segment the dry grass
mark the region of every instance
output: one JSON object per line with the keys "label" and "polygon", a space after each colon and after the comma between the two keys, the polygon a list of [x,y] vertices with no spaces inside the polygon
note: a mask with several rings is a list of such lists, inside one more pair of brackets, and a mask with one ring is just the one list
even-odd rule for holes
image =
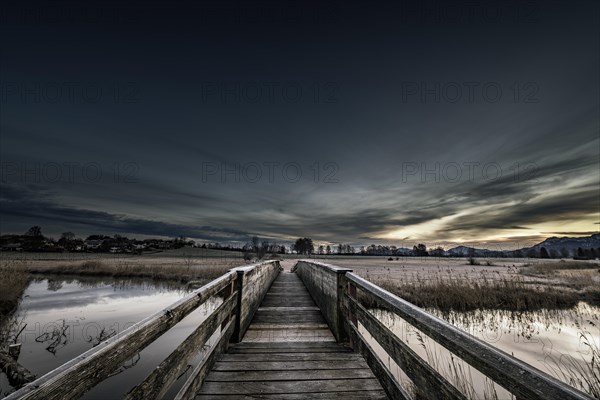
{"label": "dry grass", "polygon": [[25,271],[24,266],[19,261],[6,261],[2,260],[0,263],[0,323],[17,308],[20,299],[28,283],[30,278],[29,274]]}
{"label": "dry grass", "polygon": [[580,328],[579,333],[580,344],[585,348],[591,359],[590,362],[582,362],[570,355],[563,355],[559,357],[546,356],[545,363],[553,370],[554,375],[558,376],[564,381],[575,387],[580,389],[596,398],[600,398],[600,345],[590,332]]}
{"label": "dry grass", "polygon": [[186,265],[180,265],[168,266],[157,264],[145,265],[141,265],[137,263],[130,263],[123,261],[115,263],[108,263],[101,261],[85,261],[77,264],[54,265],[49,267],[41,266],[30,266],[26,267],[27,271],[34,274],[72,275],[104,277],[121,278],[143,278],[157,280],[163,280],[176,281],[184,283],[192,281],[210,281],[222,275],[233,267],[230,265],[196,265],[192,262]]}
{"label": "dry grass", "polygon": [[596,263],[581,261],[569,261],[561,260],[557,262],[545,262],[533,264],[527,264],[522,267],[522,273],[530,275],[540,276],[541,275],[556,275],[561,273],[561,271],[584,270],[598,270],[600,265]]}
{"label": "dry grass", "polygon": [[373,282],[400,297],[420,307],[437,309],[443,312],[457,311],[462,312],[486,309],[494,309],[514,311],[531,311],[543,309],[566,309],[574,307],[582,298],[582,294],[566,288],[558,288],[529,282],[520,277],[493,279],[483,274],[477,279],[440,273],[428,278],[417,276],[409,280],[396,280],[386,279],[380,276],[376,277]]}
{"label": "dry grass", "polygon": [[8,345],[18,336],[21,325],[21,318],[16,311],[25,290],[29,284],[30,276],[24,269],[22,263],[14,260],[9,261],[1,260],[0,263],[0,352],[5,353],[8,349]]}

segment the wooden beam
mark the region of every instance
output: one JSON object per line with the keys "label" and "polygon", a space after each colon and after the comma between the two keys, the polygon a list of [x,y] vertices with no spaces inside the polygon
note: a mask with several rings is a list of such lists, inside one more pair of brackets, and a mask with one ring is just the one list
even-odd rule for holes
{"label": "wooden beam", "polygon": [[26,399],[57,400],[78,399],[93,386],[105,379],[124,362],[140,351],[173,326],[232,282],[235,278],[235,273],[229,272],[204,286],[166,308],[135,324],[128,329],[66,363],[8,396],[6,400]]}
{"label": "wooden beam", "polygon": [[235,307],[237,300],[236,296],[230,296],[201,323],[196,330],[185,339],[145,380],[130,391],[126,398],[127,400],[140,399],[157,399],[162,398],[176,380],[179,375],[183,372],[190,361],[197,355],[198,351],[207,341],[211,337],[222,322],[229,319],[228,317]]}
{"label": "wooden beam", "polygon": [[354,325],[350,325],[351,328],[349,333],[355,346],[355,350],[361,354],[371,369],[373,373],[377,378],[390,399],[395,400],[411,400],[411,396],[409,394],[397,381],[363,336]]}
{"label": "wooden beam", "polygon": [[[189,379],[185,382],[183,386],[175,397],[175,400],[191,400],[195,398],[206,377],[219,356],[226,350],[231,336],[233,334],[235,327],[235,323],[232,319],[228,324],[226,328],[222,331],[217,344],[213,346],[207,356],[193,371]],[[237,317],[233,317],[234,320]]]}
{"label": "wooden beam", "polygon": [[354,299],[348,296],[350,310],[357,319],[406,374],[412,381],[421,395],[428,399],[434,400],[441,399],[457,399],[462,400],[467,398],[440,374],[403,342],[389,329]]}
{"label": "wooden beam", "polygon": [[418,307],[400,298],[372,283],[352,273],[348,273],[345,277],[362,289],[363,294],[383,303],[387,309],[396,314],[487,376],[521,399],[526,400],[544,400],[551,399],[574,400],[587,400],[592,398],[586,394],[481,340],[430,314]]}

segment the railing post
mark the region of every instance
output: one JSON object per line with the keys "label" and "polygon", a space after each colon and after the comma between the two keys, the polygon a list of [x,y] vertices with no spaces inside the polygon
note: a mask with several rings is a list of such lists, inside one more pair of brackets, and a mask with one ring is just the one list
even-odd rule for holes
{"label": "railing post", "polygon": [[[347,284],[347,288],[348,296],[352,299],[357,300],[357,295],[356,286],[353,282],[346,280]],[[353,324],[354,326],[358,327],[358,324],[356,316],[352,311],[350,307],[348,307],[348,315],[349,323]],[[349,340],[351,348],[356,349],[356,344],[353,339],[354,336],[351,334]],[[353,328],[349,327],[349,331]]]}
{"label": "railing post", "polygon": [[340,269],[336,271],[337,300],[337,304],[336,319],[334,335],[339,343],[345,343],[349,342],[350,338],[345,328],[346,318],[345,319],[344,294],[347,289],[347,285],[346,272],[351,272],[351,270],[344,269]]}
{"label": "railing post", "polygon": [[[236,281],[232,282],[228,285],[221,291],[221,295],[223,296],[223,300],[224,302],[230,297],[233,292],[233,286],[235,282]],[[230,315],[227,315],[221,324],[221,329],[224,329],[227,325],[230,319]]]}
{"label": "railing post", "polygon": [[241,340],[241,321],[242,317],[241,313],[242,309],[242,299],[244,283],[244,271],[237,270],[237,277],[235,281],[237,288],[237,304],[235,310],[236,315],[234,332],[233,333],[230,341],[233,343],[239,343]]}

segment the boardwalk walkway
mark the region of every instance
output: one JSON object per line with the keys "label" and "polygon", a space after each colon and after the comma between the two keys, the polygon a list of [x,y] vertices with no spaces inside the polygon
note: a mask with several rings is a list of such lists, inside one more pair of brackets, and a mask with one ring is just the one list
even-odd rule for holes
{"label": "boardwalk walkway", "polygon": [[301,280],[294,273],[282,272],[272,284],[254,318],[242,342],[232,346],[214,366],[206,378],[197,398],[202,399],[282,398],[293,399],[387,399],[386,394],[361,355],[342,345],[337,344],[320,311],[313,301]]}

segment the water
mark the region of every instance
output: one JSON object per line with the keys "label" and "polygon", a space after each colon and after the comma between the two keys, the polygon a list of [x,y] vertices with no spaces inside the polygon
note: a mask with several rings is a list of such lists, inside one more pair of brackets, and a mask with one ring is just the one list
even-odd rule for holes
{"label": "water", "polygon": [[[188,292],[183,286],[152,281],[85,278],[68,279],[59,277],[39,279],[32,282],[26,290],[18,312],[22,326],[27,325],[19,337],[22,347],[18,362],[39,377],[88,350],[101,342],[184,297]],[[84,396],[89,399],[100,399],[120,397],[139,382],[188,336],[218,303],[214,301],[200,307],[119,369],[117,373]],[[0,378],[0,388],[3,394],[13,391],[3,373]]]}
{"label": "water", "polygon": [[[467,313],[452,313],[443,315],[437,310],[426,310],[447,320],[459,328],[552,376],[577,387],[581,390],[589,391],[582,376],[588,373],[593,353],[588,345],[600,349],[600,308],[587,305],[583,302],[571,310],[550,310],[518,313],[499,310],[486,310]],[[387,326],[402,340],[446,378],[471,398],[491,398],[494,391],[499,399],[510,399],[511,395],[503,388],[490,380],[428,337],[394,314],[381,310],[372,310],[375,316]],[[370,342],[398,380],[405,388],[410,388],[410,380],[367,333]]]}

